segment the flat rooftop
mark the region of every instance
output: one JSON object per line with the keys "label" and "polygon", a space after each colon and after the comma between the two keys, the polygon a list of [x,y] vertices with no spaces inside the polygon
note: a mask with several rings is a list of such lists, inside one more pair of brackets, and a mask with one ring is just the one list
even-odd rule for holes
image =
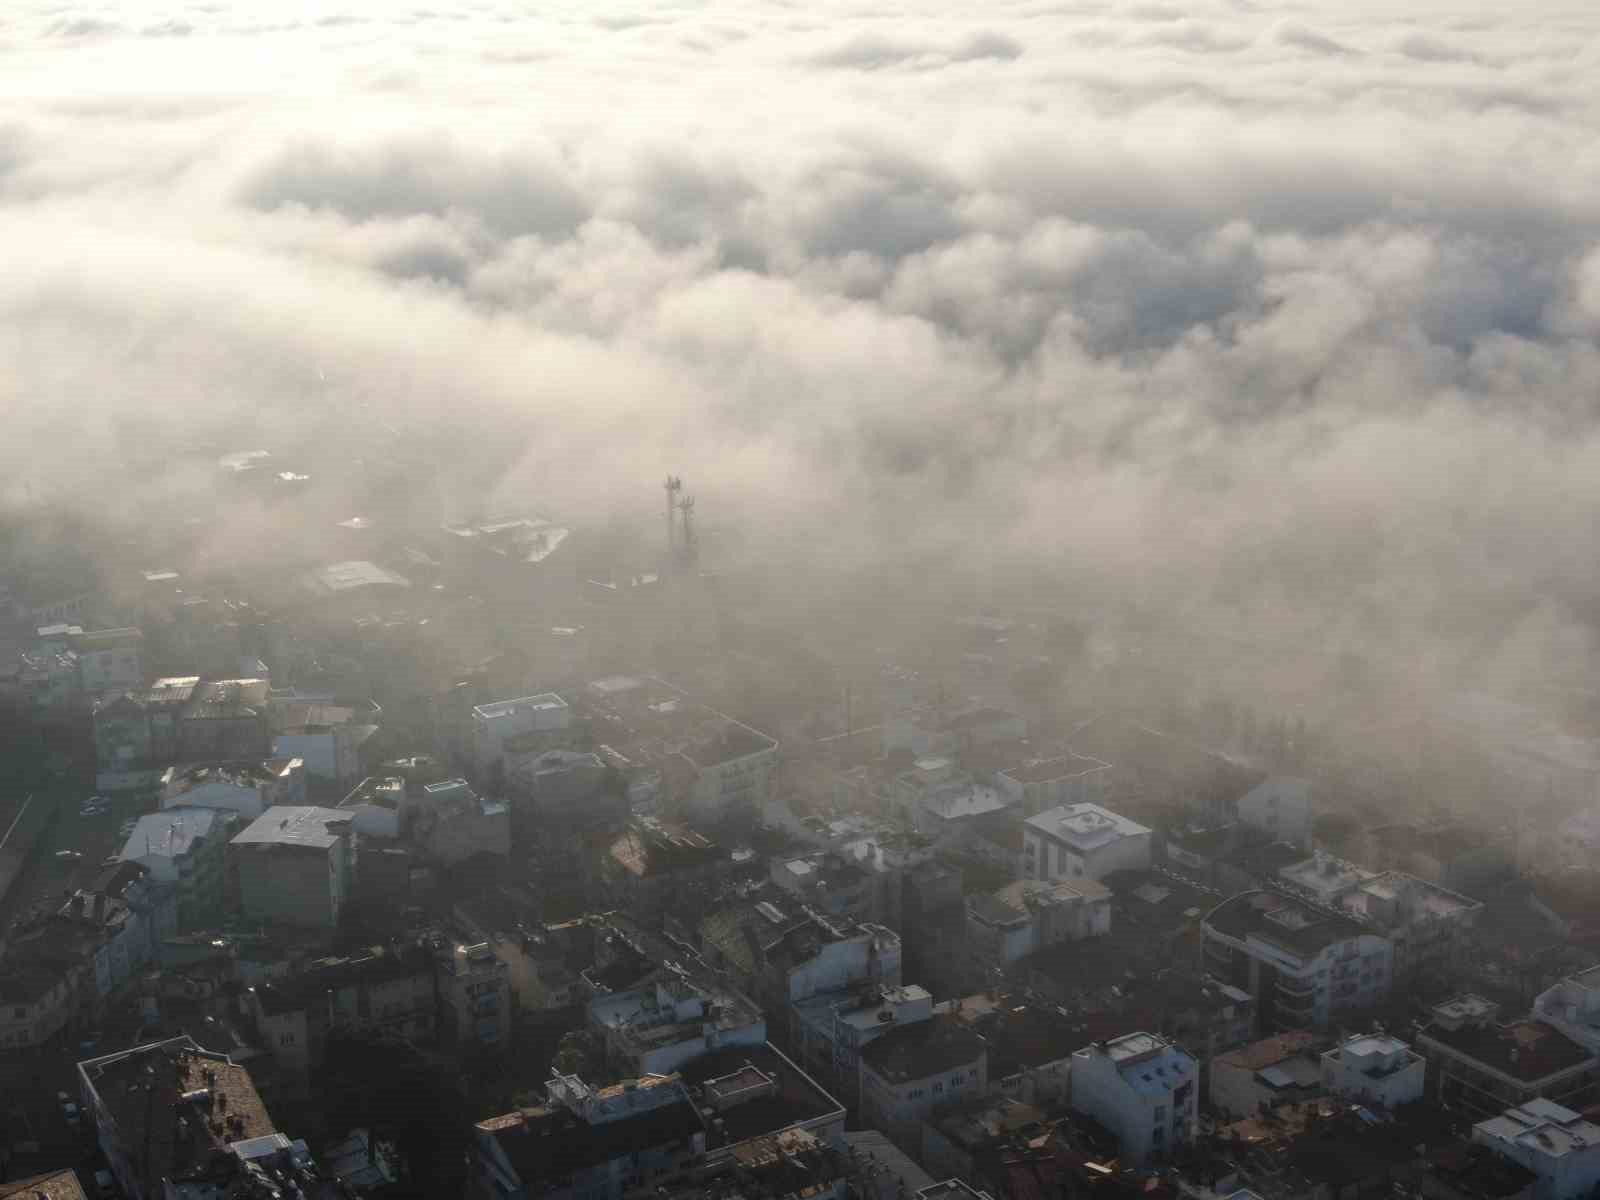
{"label": "flat rooftop", "polygon": [[1245,942],[1256,939],[1272,944],[1303,958],[1313,958],[1328,946],[1359,937],[1367,931],[1350,917],[1325,912],[1287,896],[1265,891],[1244,892],[1216,906],[1206,918],[1206,923],[1220,934]]}
{"label": "flat rooftop", "polygon": [[269,809],[231,840],[233,846],[286,846],[326,850],[346,836],[352,819],[349,813],[336,809],[313,806],[276,806]]}
{"label": "flat rooftop", "polygon": [[1081,776],[1109,769],[1109,764],[1092,757],[1069,753],[1065,755],[1048,758],[1033,759],[1001,772],[1005,777],[1023,784],[1044,783]]}
{"label": "flat rooftop", "polygon": [[1027,826],[1052,839],[1066,843],[1081,851],[1092,851],[1129,837],[1149,834],[1151,829],[1091,802],[1060,806],[1027,819]]}
{"label": "flat rooftop", "polygon": [[487,720],[495,720],[514,716],[524,712],[555,711],[568,708],[566,701],[556,693],[545,693],[517,698],[496,701],[474,707],[473,714]]}
{"label": "flat rooftop", "polygon": [[120,857],[128,861],[152,855],[175,858],[188,853],[197,843],[225,826],[226,814],[213,809],[181,806],[177,806],[155,813],[146,814],[140,818],[123,846]]}
{"label": "flat rooftop", "polygon": [[1433,1024],[1426,1027],[1421,1035],[1467,1058],[1527,1084],[1534,1084],[1560,1074],[1593,1064],[1595,1058],[1587,1049],[1547,1023],[1535,1020],[1521,1020],[1508,1025],[1465,1025],[1453,1030]]}
{"label": "flat rooftop", "polygon": [[778,748],[776,740],[738,722],[730,722],[712,737],[701,741],[684,750],[684,756],[697,767],[705,768],[735,761]]}

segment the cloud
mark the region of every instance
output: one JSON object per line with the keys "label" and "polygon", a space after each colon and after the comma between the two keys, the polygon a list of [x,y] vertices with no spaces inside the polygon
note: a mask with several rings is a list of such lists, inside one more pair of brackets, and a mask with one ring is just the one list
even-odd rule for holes
{"label": "cloud", "polygon": [[[413,504],[541,507],[592,523],[647,507],[665,470],[692,476],[708,523],[747,530],[783,562],[841,571],[898,561],[1045,572],[1096,610],[1159,602],[1194,629],[1250,631],[1292,658],[1356,645],[1460,680],[1592,667],[1592,529],[1600,514],[1600,165],[1592,78],[1600,65],[1600,16],[1488,26],[1470,0],[1433,0],[1399,36],[1380,4],[1309,0],[1289,18],[1245,4],[918,5],[914,13],[848,0],[826,13],[753,0],[610,14],[464,2],[445,14],[354,0],[319,26],[258,0],[212,10],[190,36],[120,37],[199,21],[134,0],[110,24],[100,10],[34,11],[11,37],[0,115],[0,416],[0,506],[43,494],[73,499],[112,523],[192,501],[199,444],[270,444],[322,461],[327,512],[355,502],[353,460],[421,462]],[[217,529],[216,550],[263,543],[266,515],[244,536]],[[310,526],[267,539],[291,553]]]}

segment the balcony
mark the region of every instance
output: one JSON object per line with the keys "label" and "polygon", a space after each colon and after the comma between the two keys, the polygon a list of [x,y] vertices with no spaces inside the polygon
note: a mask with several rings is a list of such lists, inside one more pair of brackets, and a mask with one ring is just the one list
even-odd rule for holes
{"label": "balcony", "polygon": [[1299,998],[1304,997],[1314,997],[1317,990],[1317,984],[1315,979],[1306,979],[1302,980],[1289,976],[1280,975],[1275,984],[1277,992],[1282,996]]}

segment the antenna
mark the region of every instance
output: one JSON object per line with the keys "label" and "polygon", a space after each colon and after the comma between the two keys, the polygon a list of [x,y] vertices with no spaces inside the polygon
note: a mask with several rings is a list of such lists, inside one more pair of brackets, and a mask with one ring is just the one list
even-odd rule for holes
{"label": "antenna", "polygon": [[666,494],[667,549],[670,558],[676,547],[676,535],[674,511],[678,506],[678,494],[682,488],[681,478],[669,474],[663,486]]}
{"label": "antenna", "polygon": [[683,541],[682,554],[686,561],[692,562],[696,558],[697,545],[692,523],[692,516],[695,505],[695,497],[687,494],[677,505],[682,515],[683,529]]}

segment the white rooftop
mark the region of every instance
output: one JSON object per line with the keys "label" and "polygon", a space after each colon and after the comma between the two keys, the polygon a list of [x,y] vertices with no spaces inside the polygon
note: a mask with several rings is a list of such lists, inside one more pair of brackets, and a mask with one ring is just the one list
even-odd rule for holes
{"label": "white rooftop", "polygon": [[1094,850],[1126,838],[1149,834],[1150,829],[1098,805],[1088,802],[1059,806],[1030,818],[1024,824],[1043,834],[1081,850]]}
{"label": "white rooftop", "polygon": [[163,811],[142,816],[125,843],[120,855],[123,860],[131,861],[153,855],[175,858],[187,853],[196,841],[208,836],[216,824],[227,815],[214,809],[177,806]]}
{"label": "white rooftop", "polygon": [[331,847],[344,835],[351,821],[350,813],[335,809],[312,806],[275,806],[265,812],[232,840],[232,845],[288,845],[324,849]]}
{"label": "white rooftop", "polygon": [[526,711],[552,711],[566,708],[568,704],[556,693],[546,693],[492,702],[474,707],[474,714],[490,720],[510,717]]}

